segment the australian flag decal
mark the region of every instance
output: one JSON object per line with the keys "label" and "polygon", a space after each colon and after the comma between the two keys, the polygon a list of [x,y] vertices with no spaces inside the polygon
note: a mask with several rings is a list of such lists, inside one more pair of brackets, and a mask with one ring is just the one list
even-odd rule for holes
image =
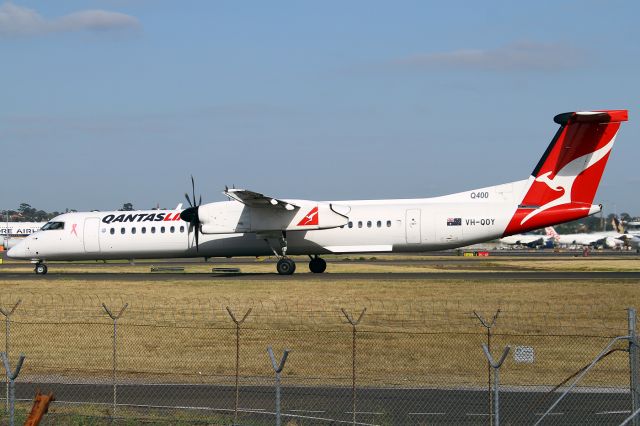
{"label": "australian flag decal", "polygon": [[462,224],[462,219],[460,218],[448,218],[447,221],[447,226],[461,226]]}

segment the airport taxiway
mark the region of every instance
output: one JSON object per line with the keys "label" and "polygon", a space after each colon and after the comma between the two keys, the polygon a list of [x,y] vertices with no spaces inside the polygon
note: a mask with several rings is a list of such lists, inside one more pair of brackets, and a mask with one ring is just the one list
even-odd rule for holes
{"label": "airport taxiway", "polygon": [[[357,390],[358,399],[356,412],[358,424],[366,425],[381,424],[414,424],[435,423],[484,425],[488,423],[487,390],[415,388],[388,388],[362,387]],[[142,410],[159,409],[161,413],[171,409],[197,418],[223,414],[232,418],[236,388],[231,386],[176,384],[157,384],[153,385],[119,384],[117,389],[118,403],[121,408]],[[320,386],[282,386],[284,420],[297,420],[314,424],[346,424],[352,421],[351,391],[350,387]],[[573,393],[559,404],[548,419],[552,424],[619,424],[630,414],[628,393],[621,391],[593,390]],[[30,401],[37,388],[56,394],[56,404],[92,403],[102,405],[108,411],[113,401],[113,386],[104,384],[17,383],[17,398]],[[506,424],[534,424],[559,395],[528,391],[512,391],[504,388],[500,393],[501,420]],[[272,421],[274,417],[274,386],[240,386],[239,415],[243,421]]]}

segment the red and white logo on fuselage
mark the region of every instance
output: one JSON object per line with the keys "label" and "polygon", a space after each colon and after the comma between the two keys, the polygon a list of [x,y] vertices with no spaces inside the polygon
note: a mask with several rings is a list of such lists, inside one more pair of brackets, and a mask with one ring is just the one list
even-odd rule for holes
{"label": "red and white logo on fuselage", "polygon": [[318,207],[316,206],[304,217],[302,219],[297,225],[298,226],[306,226],[317,225],[319,224]]}

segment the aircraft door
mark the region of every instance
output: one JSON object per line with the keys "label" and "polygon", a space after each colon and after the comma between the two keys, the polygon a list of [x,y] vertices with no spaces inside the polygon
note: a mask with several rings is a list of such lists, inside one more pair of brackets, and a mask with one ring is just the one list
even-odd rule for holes
{"label": "aircraft door", "polygon": [[84,223],[83,234],[83,241],[86,254],[87,253],[95,253],[100,252],[99,234],[100,222],[100,218],[87,218]]}
{"label": "aircraft door", "polygon": [[419,244],[421,241],[421,213],[420,209],[410,209],[406,211],[406,242],[410,244]]}

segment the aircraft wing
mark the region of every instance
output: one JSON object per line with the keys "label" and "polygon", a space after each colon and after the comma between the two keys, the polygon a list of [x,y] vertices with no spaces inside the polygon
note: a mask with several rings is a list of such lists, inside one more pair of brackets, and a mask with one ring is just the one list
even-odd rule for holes
{"label": "aircraft wing", "polygon": [[282,209],[290,211],[296,210],[301,207],[290,203],[286,201],[281,200],[259,193],[243,189],[230,188],[225,188],[224,195],[232,199],[251,207],[260,207],[276,209]]}

